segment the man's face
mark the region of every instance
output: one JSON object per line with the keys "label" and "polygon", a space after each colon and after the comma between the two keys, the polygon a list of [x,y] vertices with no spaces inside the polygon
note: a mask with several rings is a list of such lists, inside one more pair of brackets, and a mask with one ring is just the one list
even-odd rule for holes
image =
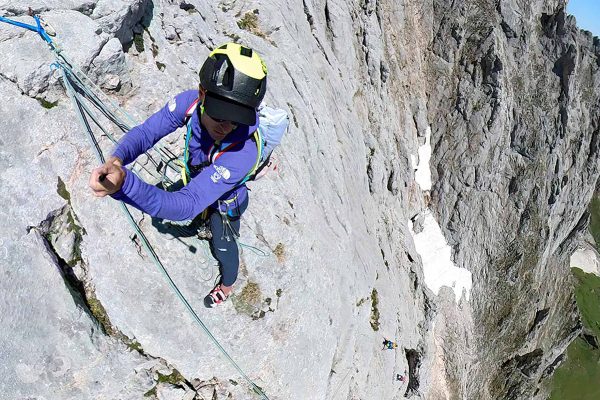
{"label": "man's face", "polygon": [[202,122],[212,139],[216,141],[221,141],[231,132],[236,128],[237,128],[237,124],[230,121],[226,121],[214,119],[206,113],[202,113]]}
{"label": "man's face", "polygon": [[[212,139],[216,141],[221,141],[232,131],[237,128],[237,124],[230,121],[215,119],[211,117],[205,112],[201,116],[201,121],[204,126],[207,130]],[[199,96],[202,100],[205,95],[204,89],[200,85],[199,90]]]}

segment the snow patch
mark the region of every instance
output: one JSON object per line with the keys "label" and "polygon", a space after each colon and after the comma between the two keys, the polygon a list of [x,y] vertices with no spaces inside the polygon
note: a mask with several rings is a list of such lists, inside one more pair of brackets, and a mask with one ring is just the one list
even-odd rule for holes
{"label": "snow patch", "polygon": [[578,248],[572,255],[570,259],[570,267],[572,268],[576,267],[581,269],[587,273],[592,273],[596,275],[600,276],[600,260],[598,259],[598,255],[596,251],[592,249]]}
{"label": "snow patch", "polygon": [[423,191],[427,191],[431,190],[432,182],[431,183],[430,160],[432,151],[430,142],[431,134],[431,129],[429,126],[426,131],[426,140],[424,145],[419,147],[418,152],[418,158],[411,154],[412,165],[415,170],[415,180]]}
{"label": "snow patch", "polygon": [[468,302],[472,283],[472,274],[467,269],[456,267],[451,259],[451,249],[448,245],[439,226],[430,211],[428,209],[424,215],[423,230],[419,233],[414,232],[412,226],[412,221],[408,221],[413,237],[416,250],[420,254],[422,261],[425,282],[428,288],[437,295],[442,286],[448,286],[454,290],[457,304],[465,291],[465,297]]}

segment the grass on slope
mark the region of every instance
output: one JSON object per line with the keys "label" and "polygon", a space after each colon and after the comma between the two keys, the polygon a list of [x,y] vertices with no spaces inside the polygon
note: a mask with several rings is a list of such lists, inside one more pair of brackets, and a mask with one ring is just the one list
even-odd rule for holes
{"label": "grass on slope", "polygon": [[600,340],[600,277],[590,273],[586,273],[578,268],[573,268],[572,271],[576,278],[577,278],[578,284],[575,291],[577,304],[581,314],[584,326],[591,330],[596,337]]}
{"label": "grass on slope", "polygon": [[567,359],[563,365],[555,371],[552,383],[552,389],[550,400],[596,400],[600,399],[600,367],[598,363],[600,358],[600,351],[594,349],[581,338],[577,338],[568,348],[567,353]]}
{"label": "grass on slope", "polygon": [[[577,338],[567,349],[567,360],[555,371],[552,381],[552,389],[550,400],[595,400],[600,399],[600,350],[594,348],[581,338]],[[577,279],[576,296],[577,304],[581,314],[584,326],[591,331],[596,338],[600,341],[600,277],[586,273],[578,268],[573,268],[573,273]]]}
{"label": "grass on slope", "polygon": [[597,245],[597,247],[600,246],[600,198],[595,196],[592,200],[589,207],[589,211],[591,214],[591,219],[589,229]]}

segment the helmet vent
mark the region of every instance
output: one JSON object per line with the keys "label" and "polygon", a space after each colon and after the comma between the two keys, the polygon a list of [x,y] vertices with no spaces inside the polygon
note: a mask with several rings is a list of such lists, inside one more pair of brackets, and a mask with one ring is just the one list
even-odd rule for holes
{"label": "helmet vent", "polygon": [[240,49],[240,54],[243,56],[250,57],[251,59],[252,55],[252,50],[248,48],[241,46]]}
{"label": "helmet vent", "polygon": [[224,88],[227,90],[231,90],[233,86],[233,75],[235,72],[233,66],[230,64],[228,59],[225,57],[217,61],[217,65],[215,65],[215,69],[213,73],[213,80],[216,84],[216,85]]}

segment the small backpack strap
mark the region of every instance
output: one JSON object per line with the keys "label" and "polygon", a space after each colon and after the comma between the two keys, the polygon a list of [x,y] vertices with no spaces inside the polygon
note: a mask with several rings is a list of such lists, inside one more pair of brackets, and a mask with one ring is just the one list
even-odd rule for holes
{"label": "small backpack strap", "polygon": [[262,158],[264,147],[264,140],[259,127],[258,127],[252,135],[255,142],[257,146],[257,159],[254,165],[245,177],[237,185],[240,186],[247,182],[251,178],[255,175],[260,165],[260,162]]}
{"label": "small backpack strap", "polygon": [[[191,175],[188,164],[189,160],[189,142],[191,138],[192,129],[191,118],[197,107],[200,102],[200,98],[196,98],[190,105],[187,109],[185,115],[184,122],[187,126],[186,132],[184,138],[185,143],[184,152],[183,168],[181,173],[182,179],[184,186],[188,184],[188,179]],[[201,105],[201,111],[203,111],[203,107]]]}
{"label": "small backpack strap", "polygon": [[239,144],[243,142],[241,141],[236,141],[238,142],[228,143],[222,143],[218,144],[215,142],[211,148],[209,152],[209,159],[211,163],[214,163],[221,155],[234,147]]}
{"label": "small backpack strap", "polygon": [[199,97],[198,99],[197,97],[191,105],[190,105],[186,111],[184,120],[185,124],[187,124],[191,118],[191,117],[196,109],[200,101]]}

